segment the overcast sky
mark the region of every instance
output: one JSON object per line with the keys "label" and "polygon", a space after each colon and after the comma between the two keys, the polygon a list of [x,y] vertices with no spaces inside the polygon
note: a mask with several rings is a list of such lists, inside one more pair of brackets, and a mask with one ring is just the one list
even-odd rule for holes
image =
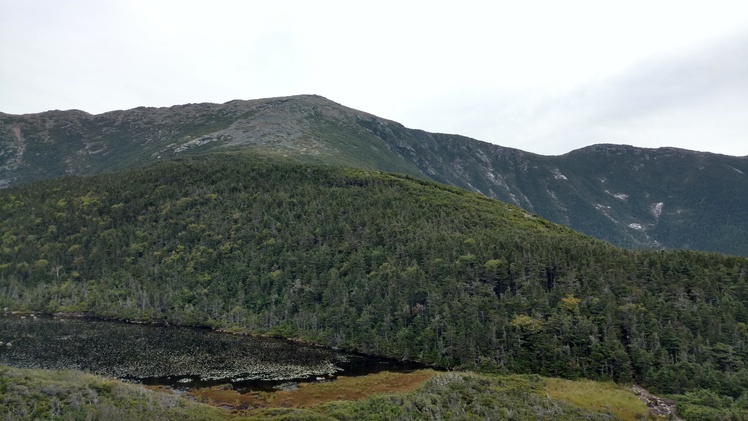
{"label": "overcast sky", "polygon": [[79,109],[93,113],[144,106],[165,106],[195,102],[218,102],[302,94],[319,94],[336,102],[423,130],[457,134],[551,156],[596,143],[616,143],[647,147],[671,146],[742,156],[748,155],[748,5],[747,1],[526,1],[314,1],[0,0],[0,111],[17,115],[54,109]]}

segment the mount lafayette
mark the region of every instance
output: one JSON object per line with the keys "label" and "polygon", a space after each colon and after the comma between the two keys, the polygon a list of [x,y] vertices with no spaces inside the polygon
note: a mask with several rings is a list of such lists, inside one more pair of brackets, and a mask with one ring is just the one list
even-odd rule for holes
{"label": "mount lafayette", "polygon": [[36,114],[14,115],[0,113],[0,186],[9,187],[66,175],[86,175],[137,167],[147,162],[213,152],[244,150],[290,157],[303,162],[329,164],[401,173],[463,188],[522,207],[532,213],[619,246],[639,248],[685,248],[748,256],[748,157],[736,157],[671,148],[645,149],[628,146],[599,144],[558,156],[543,156],[459,136],[408,129],[398,123],[345,107],[319,96],[296,96],[214,104],[191,104],[162,108],[139,108],[93,115],[80,111],[50,111]]}

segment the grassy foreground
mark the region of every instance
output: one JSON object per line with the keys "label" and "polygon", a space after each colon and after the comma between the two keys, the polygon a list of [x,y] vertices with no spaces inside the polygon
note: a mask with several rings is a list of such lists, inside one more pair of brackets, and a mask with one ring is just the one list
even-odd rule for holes
{"label": "grassy foreground", "polygon": [[581,379],[575,381],[556,378],[544,378],[542,389],[550,398],[562,400],[588,410],[603,412],[609,412],[623,419],[642,419],[647,415],[648,409],[638,397],[622,386],[611,382],[600,382]]}
{"label": "grassy foreground", "polygon": [[192,399],[75,371],[29,370],[0,366],[0,420],[32,420],[36,419],[85,420],[113,419],[124,420],[156,419],[161,420],[207,420],[230,419],[253,420],[383,420],[482,419],[493,420],[516,419],[580,420],[649,419],[648,410],[627,388],[610,383],[563,381],[531,375],[497,376],[461,372],[439,373],[428,369],[409,373],[381,373],[364,377],[346,378],[333,382],[304,385],[297,390],[268,394],[258,393],[241,395],[230,390],[210,389],[190,393],[195,398],[220,406],[212,406]]}
{"label": "grassy foreground", "polygon": [[19,369],[0,365],[0,420],[35,420],[40,419],[71,420],[214,420],[225,419],[226,412],[218,408],[188,400],[172,394],[156,393],[139,386],[71,370],[58,371]]}

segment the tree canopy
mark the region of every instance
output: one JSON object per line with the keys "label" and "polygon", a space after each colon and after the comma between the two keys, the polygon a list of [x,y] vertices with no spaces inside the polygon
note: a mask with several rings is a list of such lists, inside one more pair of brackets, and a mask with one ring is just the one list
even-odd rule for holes
{"label": "tree canopy", "polygon": [[518,208],[465,191],[400,175],[297,163],[262,156],[218,155],[156,164],[127,172],[88,177],[68,177],[0,191],[0,307],[48,312],[73,311],[123,319],[162,320],[184,325],[201,325],[298,338],[325,345],[445,366],[567,377],[635,381],[664,393],[679,393],[707,389],[735,400],[748,390],[748,259],[688,251],[634,251],[620,249],[543,220]]}

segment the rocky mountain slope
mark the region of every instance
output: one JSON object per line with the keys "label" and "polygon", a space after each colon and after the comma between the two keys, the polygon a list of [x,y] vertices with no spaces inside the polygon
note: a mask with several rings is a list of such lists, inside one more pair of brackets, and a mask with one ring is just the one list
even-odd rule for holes
{"label": "rocky mountain slope", "polygon": [[615,145],[596,145],[559,156],[541,156],[456,135],[429,133],[358,111],[318,96],[297,96],[215,104],[191,104],[162,108],[139,108],[93,115],[80,111],[56,111],[18,116],[0,113],[0,185],[5,187],[70,174],[92,174],[134,167],[153,161],[217,151],[244,150],[287,156],[307,162],[334,164],[398,172],[457,186],[511,203],[550,220],[624,247],[685,248],[748,255],[748,157],[735,157],[670,148],[646,149]]}

